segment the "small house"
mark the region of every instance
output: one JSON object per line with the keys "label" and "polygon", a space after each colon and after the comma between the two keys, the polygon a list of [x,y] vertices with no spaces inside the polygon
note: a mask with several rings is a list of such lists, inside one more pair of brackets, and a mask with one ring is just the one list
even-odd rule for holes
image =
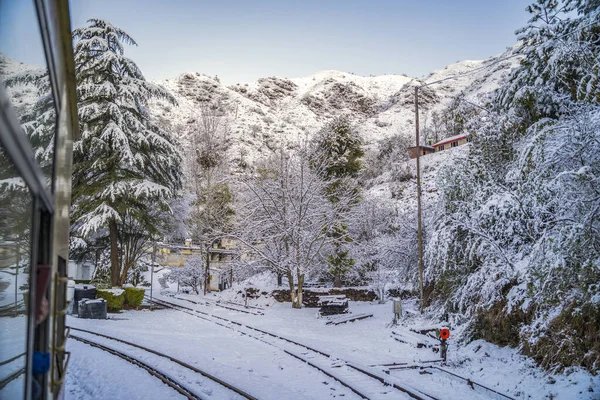
{"label": "small house", "polygon": [[434,147],[421,145],[422,146],[417,146],[409,147],[408,149],[409,157],[412,159],[416,158],[419,153],[419,156],[424,156],[428,154],[434,153],[436,151]]}
{"label": "small house", "polygon": [[466,134],[462,134],[458,135],[452,137],[446,138],[439,142],[432,145],[436,152],[442,151],[465,144],[469,141]]}
{"label": "small house", "polygon": [[191,256],[202,255],[202,248],[198,246],[194,246],[191,242],[186,241],[184,245],[169,243],[158,243],[157,245],[159,252],[158,263],[163,266],[172,267],[183,266],[186,260]]}

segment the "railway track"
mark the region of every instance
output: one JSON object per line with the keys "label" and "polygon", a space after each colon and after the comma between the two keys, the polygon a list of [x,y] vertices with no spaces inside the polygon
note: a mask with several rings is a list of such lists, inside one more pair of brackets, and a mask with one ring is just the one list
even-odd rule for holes
{"label": "railway track", "polygon": [[[215,306],[230,310],[248,314],[255,315],[265,315],[262,311],[254,307],[245,308],[244,305],[239,304],[231,302],[221,302],[210,300],[204,299],[201,301],[197,301],[180,297],[175,297],[175,299],[186,301],[198,305],[206,305]],[[221,303],[228,303],[224,304]]]}
{"label": "railway track", "polygon": [[247,306],[243,304],[231,301],[227,301],[221,300],[222,303],[224,303],[239,306],[246,308],[255,309],[260,311],[264,311],[266,309],[264,308],[259,306],[251,305],[247,305]]}
{"label": "railway track", "polygon": [[[198,387],[190,388],[188,384],[182,383],[178,378],[174,378],[172,374],[166,373],[138,357],[122,351],[106,345],[95,340],[91,340],[72,333],[70,337],[76,340],[112,354],[125,360],[143,369],[188,399],[193,400],[201,400],[213,398],[220,398],[224,395],[229,396],[226,398],[236,398],[253,400],[257,400],[257,398],[227,382],[209,373],[171,356],[149,348],[121,339],[95,332],[87,330],[71,327],[71,331],[82,332],[87,335],[91,335],[105,339],[109,341],[117,342],[143,351],[144,355],[151,354],[160,358],[162,362],[168,361],[171,365],[176,364],[176,368],[184,372],[198,374],[206,378],[205,382],[212,386],[221,386],[220,390],[215,392],[215,396],[208,396],[201,392]],[[178,376],[183,375],[178,372]]]}
{"label": "railway track", "polygon": [[403,364],[390,364],[385,368],[385,372],[389,374],[391,371],[414,370],[418,370],[428,375],[447,375],[455,380],[462,381],[465,385],[469,387],[476,393],[484,395],[488,398],[496,400],[515,400],[514,398],[491,388],[474,381],[469,378],[464,377],[448,370],[435,365],[428,364],[439,360],[433,360],[428,362],[421,362],[415,365],[405,363]]}
{"label": "railway track", "polygon": [[156,304],[183,312],[238,332],[280,349],[289,355],[307,364],[323,373],[349,389],[361,398],[373,400],[380,399],[402,399],[435,400],[439,399],[412,387],[394,382],[387,374],[348,361],[340,360],[327,353],[274,333],[204,311],[163,300],[152,299]]}

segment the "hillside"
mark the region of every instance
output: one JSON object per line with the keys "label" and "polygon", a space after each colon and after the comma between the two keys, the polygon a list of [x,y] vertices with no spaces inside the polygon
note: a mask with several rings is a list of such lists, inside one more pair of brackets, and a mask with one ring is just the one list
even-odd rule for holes
{"label": "hillside", "polygon": [[[358,128],[367,146],[371,146],[383,139],[396,134],[401,134],[412,137],[414,133],[414,79],[401,75],[390,75],[363,77],[339,71],[329,70],[316,73],[307,77],[295,78],[267,77],[254,82],[236,84],[228,87],[221,84],[217,79],[197,73],[185,73],[175,78],[155,82],[170,90],[179,104],[173,105],[161,100],[152,104],[153,113],[176,127],[185,143],[185,127],[197,119],[199,106],[208,101],[222,104],[229,119],[233,144],[230,157],[235,162],[251,163],[265,155],[282,141],[291,145],[319,130],[327,121],[342,114],[349,115]],[[496,64],[487,70],[422,89],[421,126],[425,127],[428,123],[428,115],[445,108],[458,96],[463,96],[467,100],[478,104],[485,103],[490,93],[495,90],[519,61],[514,58]],[[466,74],[480,67],[494,63],[510,54],[510,49],[507,53],[481,61],[462,61],[431,73],[421,82],[432,82],[452,76]]]}
{"label": "hillside", "polygon": [[[21,82],[6,87],[7,92],[13,103],[17,108],[18,115],[22,115],[31,109],[40,96],[39,88],[30,80]],[[0,52],[0,76],[4,78],[10,79],[17,76],[24,77],[34,77],[44,72],[44,68],[38,66],[26,64],[13,59]]]}

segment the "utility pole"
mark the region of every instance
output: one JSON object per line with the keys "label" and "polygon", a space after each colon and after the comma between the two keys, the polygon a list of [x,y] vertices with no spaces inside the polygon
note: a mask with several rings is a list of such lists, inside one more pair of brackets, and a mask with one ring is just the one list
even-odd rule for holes
{"label": "utility pole", "polygon": [[206,255],[206,263],[205,267],[204,280],[203,295],[205,296],[207,293],[207,287],[210,283],[209,279],[210,277],[210,250],[210,246],[207,250]]}
{"label": "utility pole", "polygon": [[15,316],[18,315],[18,286],[19,288],[18,279],[19,270],[20,256],[20,243],[19,239],[17,239],[16,250],[16,260],[15,281],[15,290],[14,294],[15,300]]}
{"label": "utility pole", "polygon": [[417,173],[417,209],[418,231],[418,245],[419,267],[420,304],[420,311],[422,314],[424,307],[423,280],[423,251],[422,228],[421,192],[420,167],[420,160],[421,152],[419,146],[420,146],[419,127],[418,91],[419,86],[415,86],[415,123],[416,145],[417,157],[416,155]]}
{"label": "utility pole", "polygon": [[153,245],[152,256],[151,275],[150,297],[150,305],[151,311],[153,308],[152,306],[153,302],[153,280],[154,270],[156,259],[156,242],[154,242]]}
{"label": "utility pole", "polygon": [[206,295],[208,291],[209,293],[210,291],[210,259],[211,255],[210,251],[212,247],[214,242],[217,239],[214,239],[209,241],[209,245],[206,252],[206,261],[204,279],[204,285],[203,294]]}

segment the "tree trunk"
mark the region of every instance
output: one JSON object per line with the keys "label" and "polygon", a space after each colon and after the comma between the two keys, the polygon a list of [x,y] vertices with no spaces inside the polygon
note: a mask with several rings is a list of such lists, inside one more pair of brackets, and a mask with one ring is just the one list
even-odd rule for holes
{"label": "tree trunk", "polygon": [[110,260],[111,258],[111,282],[112,286],[120,286],[120,271],[118,249],[118,229],[116,221],[112,218],[109,222],[109,231],[111,251]]}
{"label": "tree trunk", "polygon": [[206,266],[204,284],[204,295],[206,295],[206,293],[210,293],[210,246],[207,250],[206,259]]}
{"label": "tree trunk", "polygon": [[298,288],[297,292],[296,303],[293,303],[293,308],[297,308],[300,309],[302,308],[303,294],[302,289],[304,281],[304,275],[302,274],[298,274],[297,279],[298,277]]}
{"label": "tree trunk", "polygon": [[342,284],[341,279],[341,274],[335,274],[334,281],[334,287],[337,288],[341,288]]}
{"label": "tree trunk", "polygon": [[127,278],[127,274],[129,269],[130,269],[130,265],[128,261],[126,260],[124,264],[124,268],[119,277],[119,282],[118,286],[122,286],[125,282]]}
{"label": "tree trunk", "polygon": [[282,280],[283,276],[279,271],[277,274],[277,283],[278,287],[281,287],[282,285]]}
{"label": "tree trunk", "polygon": [[295,306],[296,302],[296,292],[294,286],[294,281],[292,272],[289,270],[285,272],[288,278],[288,282],[289,286],[291,299],[293,308],[298,308]]}

